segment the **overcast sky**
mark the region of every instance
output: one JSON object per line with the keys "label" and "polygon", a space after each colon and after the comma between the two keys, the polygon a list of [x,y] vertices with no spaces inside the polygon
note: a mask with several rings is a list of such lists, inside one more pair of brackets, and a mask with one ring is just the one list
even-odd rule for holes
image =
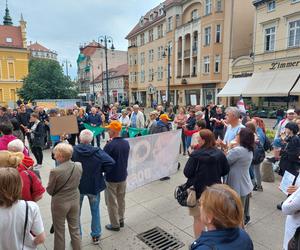
{"label": "overcast sky", "polygon": [[[124,38],[139,20],[139,18],[149,10],[164,0],[8,0],[10,12],[13,19],[14,25],[19,25],[20,16],[22,12],[24,18],[27,23],[27,37],[28,41],[37,41],[48,48],[58,52],[60,62],[66,59],[70,60],[72,64],[71,74],[73,79],[76,75],[76,61],[79,51],[79,45],[96,39],[101,35],[109,35],[113,37],[116,49],[127,50],[127,42]],[[0,17],[2,18],[5,12],[5,0],[0,0]]]}

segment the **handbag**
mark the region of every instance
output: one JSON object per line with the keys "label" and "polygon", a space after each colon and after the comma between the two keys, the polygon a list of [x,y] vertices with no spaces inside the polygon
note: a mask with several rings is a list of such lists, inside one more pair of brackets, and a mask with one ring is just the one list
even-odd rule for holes
{"label": "handbag", "polygon": [[288,244],[288,250],[300,250],[300,227],[298,227],[295,232],[294,236],[291,239]]}
{"label": "handbag", "polygon": [[187,183],[184,184],[176,187],[176,188],[174,192],[174,196],[175,198],[181,206],[190,207],[192,208],[196,206],[197,205],[197,201],[196,194],[195,190],[193,186],[189,187],[188,188]]}
{"label": "handbag", "polygon": [[[75,167],[75,162],[70,175],[64,184],[57,190],[52,194],[52,197],[56,195],[58,193],[63,189],[70,179],[74,171]],[[50,234],[53,234],[54,232],[54,227],[52,223],[50,230]]]}

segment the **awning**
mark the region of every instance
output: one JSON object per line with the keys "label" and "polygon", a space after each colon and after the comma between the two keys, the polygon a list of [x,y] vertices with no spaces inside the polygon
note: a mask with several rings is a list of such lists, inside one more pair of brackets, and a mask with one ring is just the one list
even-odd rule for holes
{"label": "awning", "polygon": [[249,83],[249,82],[251,79],[251,77],[244,77],[240,78],[233,78],[228,80],[224,87],[217,95],[219,97],[233,97],[240,96]]}
{"label": "awning", "polygon": [[300,69],[289,69],[287,70],[278,70],[263,72],[255,73],[252,75],[251,80],[247,86],[242,93],[244,97],[251,96],[265,97],[272,96],[288,96],[289,92],[294,85],[300,74]]}
{"label": "awning", "polygon": [[297,82],[292,90],[291,89],[290,95],[300,95],[300,77],[299,77]]}

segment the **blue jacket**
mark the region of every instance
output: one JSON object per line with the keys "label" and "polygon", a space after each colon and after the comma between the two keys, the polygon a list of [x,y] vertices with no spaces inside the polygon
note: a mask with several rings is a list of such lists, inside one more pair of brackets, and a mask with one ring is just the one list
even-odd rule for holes
{"label": "blue jacket", "polygon": [[202,232],[201,236],[197,240],[193,242],[191,246],[191,250],[213,250],[211,249],[218,250],[253,250],[253,244],[251,239],[247,233],[243,229],[237,228],[233,228],[231,229],[227,229],[215,230],[206,232]]}
{"label": "blue jacket", "polygon": [[98,114],[92,115],[94,114],[89,114],[88,119],[87,117],[87,121],[90,125],[94,124],[92,125],[100,126],[102,124],[102,120],[100,115]]}
{"label": "blue jacket", "polygon": [[84,144],[81,144],[74,146],[73,156],[72,157],[72,161],[82,163],[83,170],[82,175],[79,186],[80,194],[90,194],[95,195],[104,190],[106,187],[104,179],[103,172],[107,173],[114,167],[115,162],[109,155],[99,148]]}
{"label": "blue jacket", "polygon": [[112,171],[111,171],[105,175],[105,178],[107,182],[122,182],[126,180],[128,174],[127,172],[128,160],[130,148],[128,141],[120,137],[117,137],[105,145],[104,150],[107,154],[111,156],[115,161],[115,165],[113,167]]}

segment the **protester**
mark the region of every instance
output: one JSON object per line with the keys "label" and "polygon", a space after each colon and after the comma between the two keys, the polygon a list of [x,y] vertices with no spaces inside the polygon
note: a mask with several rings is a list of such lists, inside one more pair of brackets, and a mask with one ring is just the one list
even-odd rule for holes
{"label": "protester", "polygon": [[157,122],[159,119],[160,115],[164,114],[163,107],[164,106],[159,105],[156,107],[156,111],[158,112]]}
{"label": "protester", "polygon": [[[191,131],[195,129],[196,120],[195,116],[195,112],[194,110],[190,110],[189,112],[189,116],[187,120],[185,125],[183,127],[184,131],[185,129]],[[191,143],[191,138],[193,137],[189,136],[186,136],[186,146],[187,150],[189,148]]]}
{"label": "protester", "polygon": [[31,150],[35,157],[38,164],[34,166],[34,170],[38,170],[42,167],[43,159],[43,149],[42,149],[44,145],[44,135],[45,131],[44,129],[44,125],[38,118],[38,114],[34,113],[32,113],[30,117],[31,126],[30,128],[25,130],[28,135],[29,135],[29,143]]}
{"label": "protester", "polygon": [[75,163],[70,160],[73,153],[73,149],[71,145],[64,143],[59,143],[54,149],[54,156],[59,165],[50,171],[50,174],[47,189],[48,194],[52,196],[51,201],[51,209],[54,231],[54,250],[62,250],[66,249],[65,244],[65,220],[67,220],[71,241],[72,249],[81,250],[81,242],[79,226],[80,194],[78,188],[82,172],[82,168],[81,163],[77,162]]}
{"label": "protester", "polygon": [[243,208],[239,197],[237,193],[226,185],[220,184],[216,184],[208,188],[202,193],[200,200],[200,208],[201,220],[206,229],[196,241],[192,243],[191,250],[206,250],[211,249],[234,250],[252,250],[254,249],[252,240],[246,232],[242,229],[243,221]]}
{"label": "protester", "polygon": [[[32,171],[33,169],[34,162],[31,157],[24,155],[24,157],[20,163],[16,166],[19,173],[22,179],[22,193],[21,197],[23,200],[30,201],[34,201],[36,202],[42,199],[45,190],[40,180],[34,172]],[[18,152],[23,153],[24,149],[24,145],[22,141],[18,139],[15,139],[8,144],[8,151],[13,152]]]}
{"label": "protester", "polygon": [[127,114],[127,110],[126,109],[122,109],[121,111],[121,115],[119,119],[119,120],[121,123],[123,127],[129,127],[130,123],[130,120]]}
{"label": "protester", "polygon": [[112,169],[115,163],[115,161],[106,153],[99,148],[93,147],[91,143],[93,139],[93,133],[88,130],[83,130],[80,134],[80,144],[75,146],[72,159],[75,162],[81,162],[83,171],[79,186],[80,196],[80,212],[81,210],[84,196],[88,196],[91,212],[92,217],[91,226],[91,234],[92,240],[94,244],[99,244],[99,239],[101,235],[100,212],[100,192],[104,190],[106,187],[103,175],[103,173],[109,173]]}
{"label": "protester", "polygon": [[22,190],[22,180],[17,170],[12,168],[0,168],[0,216],[1,220],[0,227],[0,249],[37,249],[37,246],[44,243],[45,237],[44,228],[39,208],[35,202],[19,200]]}
{"label": "protester", "polygon": [[[68,138],[67,139],[70,145],[74,146],[76,142],[77,133],[76,135],[76,133],[74,134],[68,134]],[[77,115],[74,113],[76,113],[75,110],[71,109],[68,109],[66,114],[67,116],[71,116],[71,115],[76,117],[77,119]]]}
{"label": "protester", "polygon": [[20,107],[20,111],[18,112],[17,119],[19,123],[22,130],[23,135],[25,138],[25,129],[28,128],[29,124],[30,116],[30,114],[26,112],[26,108],[24,104],[21,104]]}
{"label": "protester", "polygon": [[264,146],[266,142],[266,130],[264,122],[261,118],[257,117],[253,117],[251,121],[253,122],[256,127],[256,133],[258,136],[260,142],[263,147],[264,147]]}
{"label": "protester", "polygon": [[120,227],[124,227],[125,200],[126,186],[127,170],[127,166],[129,154],[130,147],[128,141],[124,140],[120,135],[122,124],[118,121],[113,121],[107,126],[109,137],[112,139],[104,146],[104,151],[109,155],[115,160],[115,164],[112,169],[112,171],[107,173],[105,177],[107,187],[105,191],[105,197],[109,216],[110,220],[110,224],[106,225],[106,229],[114,231],[119,231]]}
{"label": "protester", "polygon": [[153,134],[165,132],[170,131],[170,125],[169,123],[170,119],[167,114],[164,114],[160,115],[159,121],[158,121],[153,125],[154,127],[148,132],[152,132],[150,133]]}
{"label": "protester", "polygon": [[168,109],[168,116],[171,122],[172,121],[173,122],[175,118],[175,115],[172,107],[171,107],[169,108]]}
{"label": "protester", "polygon": [[77,135],[77,139],[78,143],[80,143],[79,138],[79,136],[80,132],[84,130],[85,128],[84,123],[88,122],[87,121],[87,114],[86,116],[85,112],[83,108],[80,108],[77,116],[77,121],[79,132]]}
{"label": "protester", "polygon": [[13,125],[8,121],[7,121],[0,124],[0,131],[2,135],[0,138],[0,150],[7,150],[7,147],[8,143],[18,138],[13,135]]}
{"label": "protester", "polygon": [[222,140],[224,139],[225,127],[224,122],[225,118],[225,114],[224,114],[222,109],[221,107],[217,107],[216,109],[216,113],[215,114],[210,120],[212,124],[212,125],[213,132],[217,141],[219,139]]}
{"label": "protester", "polygon": [[15,118],[14,118],[10,120],[11,124],[12,124],[13,128],[12,134],[18,139],[20,139],[23,143],[25,139],[21,129],[20,126],[20,125],[17,119]]}
{"label": "protester", "polygon": [[[91,108],[91,113],[89,115],[87,119],[87,122],[93,127],[100,127],[98,126],[102,125],[102,121],[101,116],[97,113],[97,109],[94,107]],[[97,147],[100,147],[100,134],[99,134],[95,136],[96,138]],[[94,146],[94,137],[93,140],[91,142],[92,146]]]}
{"label": "protester", "polygon": [[[199,143],[200,149],[192,152],[188,160],[184,169],[184,175],[188,178],[187,183],[188,187],[194,186],[196,193],[196,198],[199,199],[206,186],[209,186],[216,183],[222,183],[221,178],[229,173],[229,166],[226,158],[222,151],[216,148],[216,144],[214,135],[209,129],[204,129],[199,132]],[[205,226],[201,223],[200,216],[199,204],[198,202],[195,208],[189,208],[189,213],[194,219],[193,225],[195,238],[198,238]]]}
{"label": "protester", "polygon": [[279,108],[276,112],[276,122],[273,127],[273,130],[275,130],[275,129],[283,118],[284,118],[285,114],[283,109],[281,108]]}
{"label": "protester", "polygon": [[157,111],[151,111],[149,115],[149,121],[148,119],[147,124],[146,126],[148,130],[149,134],[153,134],[154,133],[153,131],[156,126],[157,122],[156,119],[158,115]]}
{"label": "protester", "polygon": [[7,114],[7,109],[4,107],[0,107],[0,124],[6,122],[8,122],[10,120]]}
{"label": "protester", "polygon": [[130,127],[135,128],[144,128],[145,124],[144,116],[142,112],[139,110],[139,106],[137,104],[133,106],[133,112],[131,113],[130,122]]}
{"label": "protester", "polygon": [[196,122],[196,124],[195,128],[196,132],[192,134],[191,147],[190,145],[189,153],[193,152],[195,150],[199,149],[200,147],[198,143],[199,139],[199,132],[204,129],[206,128],[206,124],[205,120],[200,120]]}
{"label": "protester", "polygon": [[[300,212],[299,214],[300,208],[300,189],[297,189],[294,193],[289,196],[283,203],[282,206],[282,210],[283,214],[287,216],[286,218],[285,227],[284,239],[283,246],[283,250],[289,250],[288,244],[294,235],[296,231],[300,227]],[[293,249],[297,249],[299,248],[295,248]]]}
{"label": "protester", "polygon": [[235,190],[240,196],[243,204],[244,210],[244,217],[245,225],[250,222],[250,213],[249,209],[250,203],[250,194],[253,189],[253,185],[251,181],[249,170],[253,157],[255,138],[253,133],[250,129],[246,128],[242,128],[237,135],[236,140],[237,145],[233,148],[228,151],[227,158],[228,162],[230,166],[230,170],[227,179],[227,184]]}
{"label": "protester", "polygon": [[185,107],[180,107],[179,110],[179,114],[175,116],[174,122],[177,127],[177,129],[181,129],[182,130],[181,139],[182,149],[183,155],[186,155],[186,138],[184,133],[184,129],[183,128],[186,123],[187,119],[186,112],[184,108]]}
{"label": "protester", "polygon": [[119,119],[119,115],[117,111],[117,107],[115,105],[113,108],[112,106],[109,116],[109,122],[113,120],[118,120]]}

